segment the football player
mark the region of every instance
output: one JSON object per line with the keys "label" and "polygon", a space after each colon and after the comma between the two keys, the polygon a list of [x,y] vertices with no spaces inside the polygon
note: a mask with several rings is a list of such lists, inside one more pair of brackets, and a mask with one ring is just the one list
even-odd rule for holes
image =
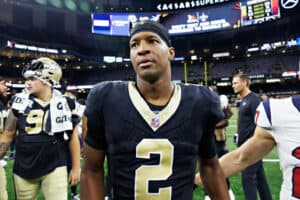
{"label": "football player", "polygon": [[84,161],[81,179],[81,198],[87,200],[99,199],[104,197],[104,170],[103,165],[105,156],[107,155],[109,170],[109,175],[113,189],[113,200],[148,200],[152,199],[159,200],[192,200],[194,174],[197,161],[199,160],[201,174],[210,197],[215,200],[229,200],[226,182],[218,162],[213,136],[216,123],[224,117],[218,97],[207,87],[192,85],[174,84],[171,80],[171,61],[174,57],[175,51],[171,45],[169,33],[163,26],[156,22],[150,21],[144,21],[135,25],[131,31],[129,44],[131,61],[136,74],[136,82],[104,82],[96,86],[90,91],[85,112],[87,119],[87,134],[84,146]]}
{"label": "football player", "polygon": [[[4,78],[5,77],[0,76],[0,135],[3,133],[4,123],[6,116],[7,116],[6,103],[7,90],[6,81]],[[6,163],[6,161],[0,159],[0,200],[7,200],[8,198],[7,188],[6,181],[6,177],[5,173],[4,166]],[[0,152],[2,147],[1,148],[1,143],[0,146]]]}
{"label": "football player", "polygon": [[[65,97],[58,91],[54,89],[54,86],[59,83],[62,73],[60,66],[55,61],[48,58],[41,58],[33,60],[31,64],[24,68],[23,75],[26,79],[26,91],[15,95],[11,110],[9,112],[3,133],[0,138],[0,145],[2,149],[0,152],[1,159],[15,136],[16,138],[16,152],[13,170],[16,195],[18,200],[27,199],[36,199],[40,187],[46,199],[55,200],[66,200],[68,181],[73,185],[79,182],[80,174],[80,149],[76,129],[73,133],[73,127],[71,111],[75,108],[75,104],[73,100]],[[72,169],[68,179],[66,165],[66,150],[68,142],[70,138],[69,145],[72,156]]]}

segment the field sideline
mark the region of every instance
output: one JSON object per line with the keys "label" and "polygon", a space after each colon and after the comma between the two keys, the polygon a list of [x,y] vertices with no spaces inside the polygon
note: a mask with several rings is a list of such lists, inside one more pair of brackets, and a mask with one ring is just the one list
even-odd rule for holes
{"label": "field sideline", "polygon": [[[280,187],[282,180],[282,175],[279,166],[277,150],[276,149],[269,153],[264,160],[264,166],[268,181],[272,192],[273,200],[279,200]],[[230,124],[227,129],[227,146],[230,151],[236,148],[235,143],[234,145],[232,137],[236,131],[236,123],[237,115],[235,109],[233,109],[234,113],[230,120]],[[236,197],[236,200],[245,200],[241,185],[241,181],[240,174],[238,174],[230,177],[231,185],[233,191]],[[9,196],[9,200],[15,200],[12,179],[12,169],[13,161],[8,161],[8,165],[5,168],[7,174],[8,190]],[[194,196],[193,200],[204,200],[203,188],[199,186],[194,192]],[[38,200],[43,200],[43,197],[40,193]]]}

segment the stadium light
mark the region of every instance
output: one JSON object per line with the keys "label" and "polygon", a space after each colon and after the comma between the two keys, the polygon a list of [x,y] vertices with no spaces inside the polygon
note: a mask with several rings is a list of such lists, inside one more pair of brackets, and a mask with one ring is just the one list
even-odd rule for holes
{"label": "stadium light", "polygon": [[192,55],[191,58],[191,60],[197,60],[198,59],[197,55]]}
{"label": "stadium light", "polygon": [[272,79],[266,79],[266,83],[275,83],[280,82],[282,81],[278,78],[274,78]]}
{"label": "stadium light", "polygon": [[59,8],[63,8],[63,4],[62,4],[61,0],[51,0],[49,1],[52,6]]}
{"label": "stadium light", "polygon": [[35,0],[36,3],[43,5],[47,5],[47,0]]}
{"label": "stadium light", "polygon": [[228,52],[221,52],[217,53],[213,53],[212,57],[215,58],[226,57],[230,56],[230,53]]}
{"label": "stadium light", "polygon": [[247,52],[252,52],[259,51],[259,47],[251,47],[253,48],[248,48]]}
{"label": "stadium light", "polygon": [[87,13],[91,12],[91,8],[90,4],[85,1],[80,1],[79,4],[80,10]]}
{"label": "stadium light", "polygon": [[72,11],[76,11],[77,10],[77,6],[73,0],[65,0],[64,2],[67,9],[71,10]]}

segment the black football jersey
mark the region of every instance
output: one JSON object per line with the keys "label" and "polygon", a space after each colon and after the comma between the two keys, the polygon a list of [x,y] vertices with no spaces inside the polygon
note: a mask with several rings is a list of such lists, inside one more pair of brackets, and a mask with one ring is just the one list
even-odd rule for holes
{"label": "black football jersey", "polygon": [[[58,133],[53,136],[50,136],[44,132],[50,129],[49,120],[50,105],[37,99],[30,95],[29,98],[31,102],[31,105],[27,107],[24,113],[14,109],[12,110],[14,114],[18,119],[17,124],[16,151],[16,155],[14,165],[13,172],[24,178],[29,179],[40,177],[52,171],[57,167],[66,165],[66,151],[68,147],[67,141],[64,140],[63,133]],[[69,98],[67,99],[68,104],[71,110],[75,108],[75,102]],[[14,101],[18,101],[17,97]]]}
{"label": "black football jersey", "polygon": [[114,193],[114,199],[121,200],[131,199],[142,200],[148,199],[177,200],[185,200],[192,199],[194,177],[197,157],[213,158],[216,154],[213,136],[215,124],[224,117],[220,105],[219,98],[206,87],[191,85],[175,85],[174,94],[166,106],[158,113],[153,112],[138,91],[133,82],[105,82],[94,87],[89,94],[85,114],[88,119],[88,131],[86,139],[86,143],[94,148],[103,150],[107,152],[109,171]]}

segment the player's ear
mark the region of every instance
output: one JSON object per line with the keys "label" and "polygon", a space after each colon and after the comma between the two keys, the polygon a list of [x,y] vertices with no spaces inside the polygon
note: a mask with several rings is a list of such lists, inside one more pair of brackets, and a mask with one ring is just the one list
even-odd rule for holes
{"label": "player's ear", "polygon": [[44,86],[48,86],[48,85],[45,81],[41,81],[41,82]]}
{"label": "player's ear", "polygon": [[168,59],[171,60],[173,59],[175,55],[175,51],[174,47],[169,47],[169,50]]}

